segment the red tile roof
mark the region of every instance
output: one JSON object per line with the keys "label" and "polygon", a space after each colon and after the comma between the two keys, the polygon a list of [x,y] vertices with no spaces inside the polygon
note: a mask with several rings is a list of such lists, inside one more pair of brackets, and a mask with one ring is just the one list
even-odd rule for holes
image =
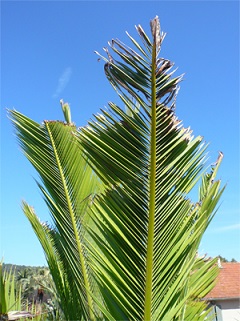
{"label": "red tile roof", "polygon": [[233,263],[227,262],[229,263],[221,263],[222,269],[221,267],[220,272],[217,278],[217,283],[215,287],[213,289],[205,298],[209,300],[210,299],[221,299],[240,298],[240,263]]}

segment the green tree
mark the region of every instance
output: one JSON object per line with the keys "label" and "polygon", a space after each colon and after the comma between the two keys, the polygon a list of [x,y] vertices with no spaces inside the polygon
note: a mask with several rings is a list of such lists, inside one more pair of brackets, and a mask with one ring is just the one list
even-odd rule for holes
{"label": "green tree", "polygon": [[[58,295],[59,304],[66,320],[200,320],[205,320],[208,312],[206,304],[201,300],[212,288],[218,271],[216,259],[210,260],[198,257],[197,252],[201,238],[216,212],[216,206],[223,191],[220,187],[220,181],[215,179],[222,157],[222,152],[208,174],[204,172],[206,146],[200,137],[194,138],[190,130],[183,127],[175,114],[175,101],[181,76],[173,78],[172,64],[169,60],[158,57],[165,34],[161,32],[158,17],[151,21],[152,41],[140,26],[136,27],[141,43],[128,35],[135,48],[131,49],[118,40],[113,40],[109,45],[116,58],[106,49],[104,70],[108,79],[124,104],[126,111],[113,103],[85,127],[78,130],[71,119],[69,106],[61,101],[66,122],[49,121],[39,124],[16,111],[9,111],[16,130],[20,144],[26,156],[39,173],[41,180],[38,184],[52,216],[52,227],[39,221],[32,207],[24,202],[23,209],[43,247]],[[191,200],[189,194],[201,179],[197,203]]]}
{"label": "green tree", "polygon": [[227,262],[229,261],[225,258],[219,255],[218,258],[219,258],[221,262]]}
{"label": "green tree", "polygon": [[33,273],[30,268],[25,268],[17,272],[16,277],[16,283],[19,288],[21,287],[22,291],[23,298],[27,299],[32,292],[33,292],[32,282],[32,277]]}
{"label": "green tree", "polygon": [[231,262],[233,263],[237,263],[237,260],[233,258],[232,258]]}

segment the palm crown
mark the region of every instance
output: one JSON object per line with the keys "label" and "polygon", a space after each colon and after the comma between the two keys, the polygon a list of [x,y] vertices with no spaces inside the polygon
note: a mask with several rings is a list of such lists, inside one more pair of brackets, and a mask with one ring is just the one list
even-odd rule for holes
{"label": "palm crown", "polygon": [[[53,226],[41,224],[31,206],[23,202],[23,208],[43,247],[55,283],[64,317],[68,320],[205,320],[208,312],[202,299],[213,286],[217,273],[216,260],[205,260],[197,256],[197,250],[202,236],[215,213],[216,206],[223,191],[215,177],[222,158],[222,153],[209,173],[203,173],[206,147],[201,137],[194,138],[190,130],[183,127],[175,114],[175,101],[181,76],[173,78],[172,62],[158,57],[165,34],[161,32],[158,16],[151,21],[152,41],[140,26],[136,27],[142,43],[128,35],[135,48],[130,48],[118,40],[114,40],[108,45],[118,59],[106,49],[104,69],[107,77],[125,106],[125,110],[111,102],[106,109],[85,127],[78,130],[70,120],[65,123],[57,121],[45,121],[41,126],[16,111],[9,111],[21,145],[27,157],[37,170],[43,183],[38,183],[51,213]],[[197,203],[190,200],[189,194],[200,178],[201,184]]]}

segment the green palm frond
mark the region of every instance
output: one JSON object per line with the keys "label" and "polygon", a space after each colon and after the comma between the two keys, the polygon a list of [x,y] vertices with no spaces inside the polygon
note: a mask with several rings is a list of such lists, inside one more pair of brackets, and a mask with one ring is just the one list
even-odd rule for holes
{"label": "green palm frond", "polygon": [[76,128],[73,124],[67,124],[57,121],[45,121],[42,126],[16,111],[10,111],[10,116],[15,127],[20,144],[26,156],[38,172],[41,180],[38,185],[42,192],[51,214],[53,228],[41,223],[30,206],[23,202],[23,209],[42,245],[57,289],[60,296],[60,303],[66,318],[70,320],[78,318],[80,320],[95,319],[95,310],[91,293],[95,282],[91,276],[91,270],[88,265],[86,252],[83,238],[87,238],[84,226],[89,221],[89,217],[86,213],[93,200],[95,193],[99,191],[100,185],[98,179],[83,157],[74,135]]}
{"label": "green palm frond", "polygon": [[[161,32],[158,17],[151,22],[152,42],[139,25],[136,29],[144,45],[138,44],[136,40],[130,37],[135,49],[129,48],[118,40],[113,40],[109,45],[119,60],[110,54],[106,48],[107,57],[102,57],[105,61],[105,73],[111,84],[115,88],[124,104],[132,113],[126,112],[113,103],[109,103],[109,108],[79,132],[79,141],[97,174],[110,187],[97,200],[94,205],[93,215],[98,229],[98,234],[91,228],[91,235],[95,242],[95,246],[89,248],[100,287],[106,299],[107,309],[116,320],[193,320],[186,316],[187,306],[193,305],[194,300],[203,297],[210,288],[217,271],[214,260],[210,261],[204,273],[196,272],[199,277],[199,282],[194,282],[191,276],[195,268],[197,250],[202,236],[213,216],[217,204],[222,192],[219,181],[214,181],[215,176],[210,179],[204,175],[198,203],[193,203],[188,196],[203,173],[206,145],[202,141],[202,137],[193,137],[190,130],[183,128],[175,115],[175,99],[182,76],[173,78],[170,70],[173,64],[165,59],[158,57],[164,36]],[[139,108],[134,109],[132,105],[133,98]],[[201,308],[194,319],[200,318]],[[218,167],[214,168],[214,176]]]}

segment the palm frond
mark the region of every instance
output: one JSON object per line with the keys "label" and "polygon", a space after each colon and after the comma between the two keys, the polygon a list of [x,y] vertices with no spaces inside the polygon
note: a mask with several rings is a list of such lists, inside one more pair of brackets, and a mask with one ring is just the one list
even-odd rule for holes
{"label": "palm frond", "polygon": [[[218,200],[222,193],[219,181],[214,181],[214,176],[209,182],[204,175],[200,201],[193,204],[188,195],[203,173],[206,145],[202,141],[202,137],[193,137],[191,131],[182,127],[175,114],[175,101],[179,82],[183,76],[173,78],[170,70],[173,64],[167,60],[158,57],[164,36],[160,31],[159,21],[157,17],[151,22],[152,42],[140,26],[136,27],[144,46],[131,37],[130,38],[136,49],[131,49],[118,40],[113,40],[109,45],[120,61],[106,49],[107,57],[102,57],[105,62],[105,74],[125,105],[131,110],[130,114],[113,103],[109,103],[109,107],[80,131],[79,140],[92,164],[94,170],[109,187],[107,191],[97,198],[93,213],[99,233],[91,229],[91,235],[98,247],[90,247],[94,260],[91,264],[97,261],[94,268],[100,287],[107,298],[106,302],[108,310],[116,319],[133,320],[175,320],[184,316],[189,301],[193,304],[192,297],[201,298],[209,289],[216,272],[212,273],[215,260],[211,261],[204,273],[198,273],[200,282],[207,287],[200,287],[200,283],[196,282],[189,281],[196,263],[196,253],[202,236],[213,216]],[[133,98],[139,108],[133,109],[132,104]]]}
{"label": "palm frond", "polygon": [[20,144],[26,156],[38,172],[41,180],[38,185],[51,213],[53,229],[42,225],[29,205],[23,203],[24,212],[32,225],[42,245],[57,289],[60,295],[61,305],[66,318],[70,320],[78,318],[80,320],[95,319],[95,310],[93,300],[91,296],[94,281],[91,276],[91,271],[88,265],[86,252],[83,237],[86,237],[85,224],[89,221],[89,217],[85,214],[100,186],[98,179],[82,156],[82,151],[79,147],[73,134],[76,130],[75,125],[56,121],[45,121],[42,126],[16,111],[10,111],[10,116],[15,127]]}

